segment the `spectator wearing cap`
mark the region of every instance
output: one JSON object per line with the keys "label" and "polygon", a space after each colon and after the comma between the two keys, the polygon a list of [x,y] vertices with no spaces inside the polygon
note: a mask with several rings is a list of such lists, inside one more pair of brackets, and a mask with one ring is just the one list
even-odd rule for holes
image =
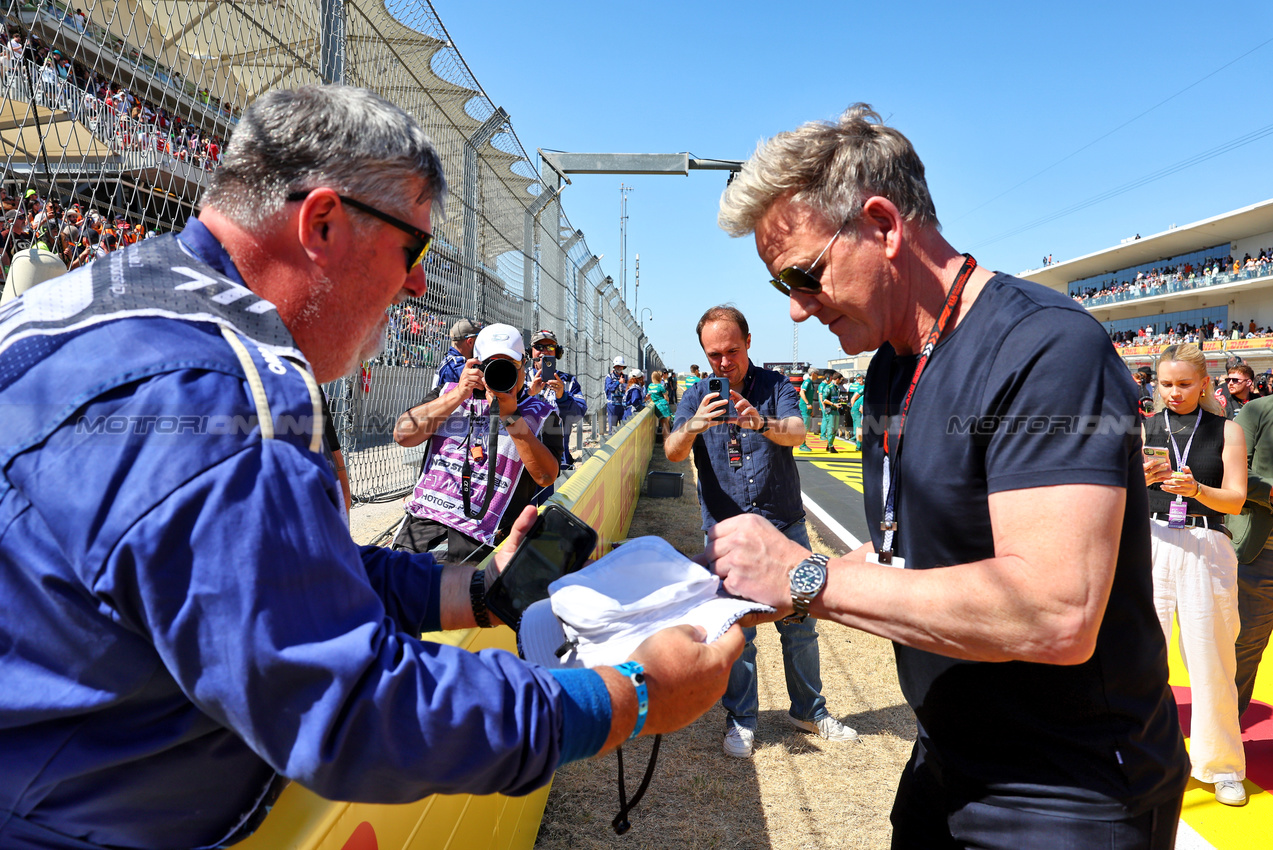
{"label": "spectator wearing cap", "polygon": [[473,357],[475,342],[480,330],[476,322],[463,317],[452,325],[449,336],[452,344],[435,376],[434,389],[438,388],[447,383],[458,383],[467,361]]}
{"label": "spectator wearing cap", "polygon": [[400,416],[394,428],[394,440],[406,448],[428,443],[420,475],[392,548],[415,552],[434,552],[452,563],[475,562],[485,557],[510,529],[519,512],[557,479],[561,449],[561,431],[556,408],[544,399],[529,394],[525,387],[525,352],[521,333],[507,324],[492,324],[477,334],[471,357],[456,381],[449,381],[431,391],[422,402]]}
{"label": "spectator wearing cap", "polygon": [[33,235],[28,227],[28,220],[26,212],[20,208],[5,213],[4,226],[0,233],[0,261],[5,269],[9,267],[14,256],[20,252],[30,247],[33,241]]}
{"label": "spectator wearing cap", "polygon": [[[585,396],[576,377],[561,370],[560,365],[563,349],[552,331],[540,330],[532,337],[531,344],[532,367],[528,392],[531,396],[541,396],[555,405],[562,424],[562,442],[561,467],[566,468],[573,466],[573,458],[569,451],[569,434],[574,425],[586,418],[587,408]],[[543,378],[543,359],[545,355],[555,358],[554,375],[546,382]]]}
{"label": "spectator wearing cap", "polygon": [[611,372],[605,377],[604,390],[606,400],[607,426],[608,431],[614,430],[622,419],[625,411],[626,380],[624,374],[626,367],[626,359],[621,354],[613,359]]}

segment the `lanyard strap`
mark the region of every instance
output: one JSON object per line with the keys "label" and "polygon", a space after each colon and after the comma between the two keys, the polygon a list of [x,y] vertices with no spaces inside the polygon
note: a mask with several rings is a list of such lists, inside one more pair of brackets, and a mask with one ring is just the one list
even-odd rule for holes
{"label": "lanyard strap", "polygon": [[[1176,471],[1183,469],[1187,461],[1191,446],[1200,424],[1202,409],[1201,404],[1199,404],[1193,430],[1182,455],[1172,431],[1170,423],[1169,412],[1165,407],[1163,411],[1167,434],[1176,457],[1177,462]],[[1176,501],[1183,501],[1183,497],[1177,493]]]}
{"label": "lanyard strap", "polygon": [[468,518],[478,520],[485,516],[491,502],[495,488],[496,456],[498,449],[498,416],[493,405],[488,406],[489,417],[487,436],[487,445],[485,461],[487,466],[486,477],[486,488],[479,508],[475,514],[471,509],[472,479],[471,446],[474,426],[477,420],[476,404],[470,410],[468,431],[466,436],[464,456],[461,471],[461,495],[464,514]]}
{"label": "lanyard strap", "polygon": [[970,254],[964,253],[964,262],[949,290],[943,308],[936,318],[923,346],[912,378],[898,415],[898,427],[894,450],[890,457],[889,428],[884,429],[883,442],[882,490],[884,501],[884,515],[880,527],[884,534],[883,551],[877,555],[881,563],[890,564],[893,553],[893,540],[896,529],[895,503],[898,477],[893,468],[900,464],[903,431],[908,410],[919,380],[959,301],[963,291],[977,264]]}

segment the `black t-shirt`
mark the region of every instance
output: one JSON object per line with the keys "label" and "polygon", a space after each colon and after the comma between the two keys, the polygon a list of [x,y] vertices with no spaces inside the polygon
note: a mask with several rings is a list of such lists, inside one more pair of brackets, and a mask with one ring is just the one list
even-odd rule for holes
{"label": "black t-shirt", "polygon": [[[1092,658],[1080,665],[1062,666],[1017,661],[997,663],[963,661],[895,644],[900,684],[919,721],[921,741],[949,781],[974,797],[1001,797],[1005,805],[1068,813],[1080,805],[1115,818],[1127,809],[1139,811],[1182,792],[1189,765],[1169,687],[1166,648],[1152,603],[1150,544],[1135,385],[1100,325],[1065,295],[998,273],[983,290],[961,323],[935,348],[911,403],[898,471],[896,550],[910,570],[959,565],[995,556],[987,494],[1078,482],[1126,488],[1127,503],[1112,590]],[[864,499],[873,542],[882,548],[882,418],[899,408],[914,371],[916,357],[899,357],[885,344],[871,363],[865,393]],[[1040,529],[1064,548],[1071,534],[1070,516],[1040,516]]]}

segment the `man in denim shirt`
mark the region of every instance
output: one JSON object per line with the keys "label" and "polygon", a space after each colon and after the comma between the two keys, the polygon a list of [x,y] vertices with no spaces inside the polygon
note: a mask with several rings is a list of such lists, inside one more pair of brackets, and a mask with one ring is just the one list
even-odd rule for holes
{"label": "man in denim shirt", "polygon": [[[804,441],[805,431],[796,390],[782,374],[754,366],[749,359],[750,336],[745,316],[734,307],[720,306],[708,310],[698,322],[697,334],[715,376],[729,381],[729,400],[718,397],[708,379],[688,388],[678,406],[673,431],[665,440],[665,453],[671,462],[683,461],[692,451],[699,478],[699,492],[705,532],[720,521],[745,513],[755,513],[772,523],[792,540],[809,547],[800,493],[800,480],[791,449]],[[858,735],[829,714],[821,691],[819,651],[813,620],[805,619],[800,622],[775,623],[781,635],[786,682],[791,703],[788,719],[793,726],[833,741],[854,741]],[[752,756],[758,709],[754,638],[755,627],[744,629],[746,644],[742,657],[734,663],[722,703],[728,714],[723,747],[727,754],[743,759]],[[731,400],[736,416],[728,416],[727,407]]]}

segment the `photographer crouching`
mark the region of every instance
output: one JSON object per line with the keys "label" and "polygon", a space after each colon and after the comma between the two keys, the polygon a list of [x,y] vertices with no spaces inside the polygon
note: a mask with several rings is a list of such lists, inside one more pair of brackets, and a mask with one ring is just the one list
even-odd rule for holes
{"label": "photographer crouching", "polygon": [[430,392],[421,403],[402,414],[395,425],[393,439],[406,448],[428,442],[419,480],[406,507],[407,515],[395,538],[393,549],[428,553],[452,563],[475,562],[485,557],[506,534],[522,508],[533,501],[540,490],[553,484],[558,474],[562,429],[554,422],[559,416],[552,404],[525,391],[525,347],[519,331],[507,324],[492,324],[481,331],[458,382],[448,382]]}

